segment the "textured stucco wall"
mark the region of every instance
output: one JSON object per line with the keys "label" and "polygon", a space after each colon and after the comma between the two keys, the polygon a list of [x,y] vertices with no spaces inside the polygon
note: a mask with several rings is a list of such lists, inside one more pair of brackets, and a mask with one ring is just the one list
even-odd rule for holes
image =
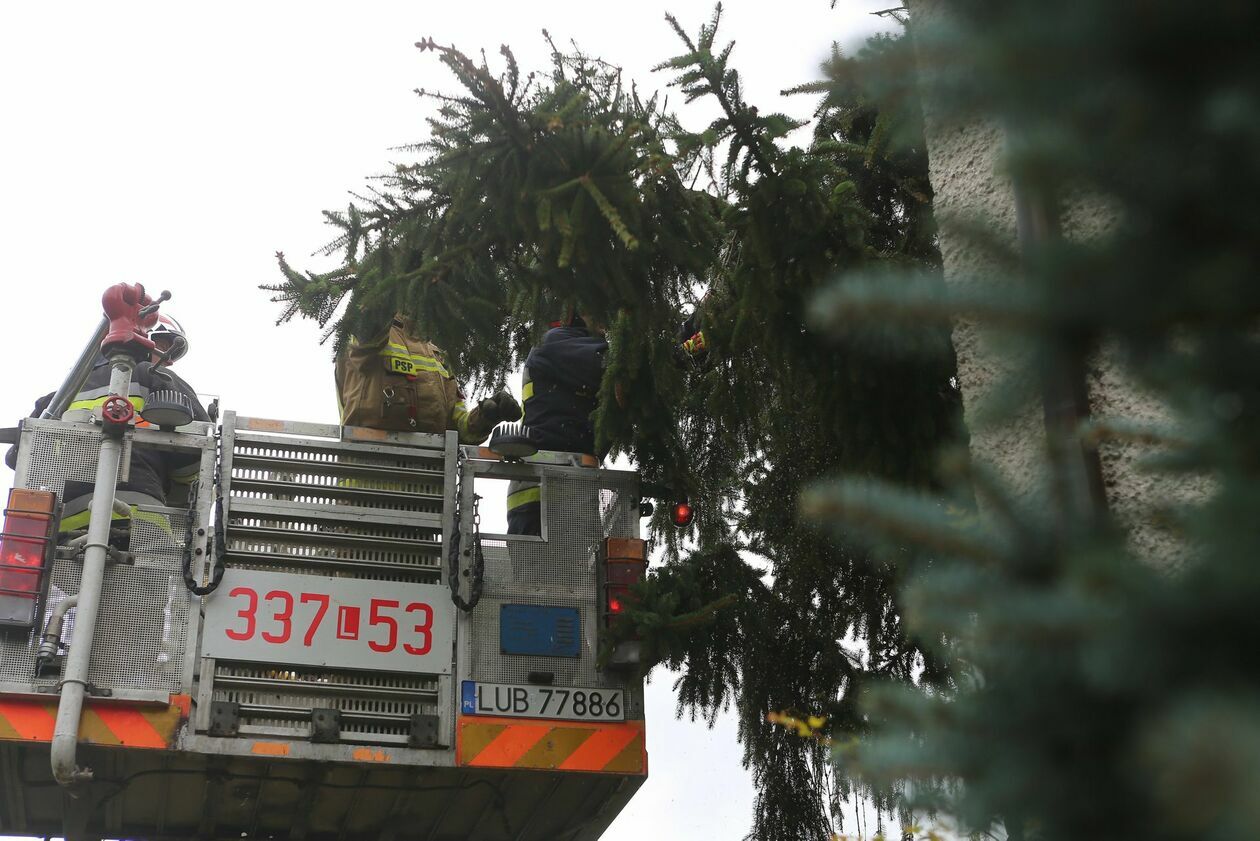
{"label": "textured stucco wall", "polygon": [[[959,122],[940,112],[928,88],[922,94],[935,210],[940,227],[940,243],[947,283],[956,288],[1014,281],[1009,257],[1016,249],[1016,213],[1009,181],[1001,171],[1002,133],[996,125],[975,121]],[[953,331],[966,424],[970,433],[973,458],[989,467],[1020,497],[1029,500],[1043,489],[1044,428],[1040,403],[1030,403],[1023,411],[998,423],[984,417],[998,386],[1036,393],[1038,385],[1031,381],[1027,367],[1016,364],[1018,349],[1003,345],[1002,337],[981,331],[973,322],[959,321]],[[916,0],[910,3],[912,26],[933,25],[944,12],[942,0]],[[990,239],[983,243],[972,232],[982,228]],[[1008,248],[1006,259],[997,249]]]}
{"label": "textured stucco wall", "polygon": [[[1009,256],[1016,251],[1016,213],[1011,184],[1002,171],[1003,136],[998,126],[981,121],[958,122],[941,111],[928,84],[922,91],[932,181],[947,283],[956,288],[977,284],[1017,282]],[[1045,430],[1040,399],[1033,399],[1024,410],[993,423],[985,411],[998,393],[1012,387],[1035,395],[1038,387],[1025,367],[1017,364],[1018,347],[1003,344],[1001,337],[962,321],[953,330],[967,425],[974,459],[991,467],[1016,494],[1032,504],[1044,487]],[[1206,492],[1204,482],[1171,480],[1142,470],[1141,461],[1152,453],[1149,445],[1105,443],[1099,448],[1109,507],[1129,531],[1134,550],[1154,563],[1175,567],[1186,559],[1190,549],[1173,534],[1159,527],[1156,513],[1171,502],[1184,501]],[[1166,413],[1155,399],[1139,390],[1125,374],[1116,354],[1105,349],[1091,364],[1088,379],[1091,413],[1097,419],[1120,418],[1142,422],[1166,420]],[[1115,219],[1114,213],[1100,201],[1079,197],[1066,203],[1063,224],[1067,236],[1085,238],[1102,234]],[[912,28],[935,25],[947,12],[949,0],[909,0]],[[991,239],[987,242],[971,233],[979,226]],[[993,241],[1010,249],[1005,255],[993,247]]]}

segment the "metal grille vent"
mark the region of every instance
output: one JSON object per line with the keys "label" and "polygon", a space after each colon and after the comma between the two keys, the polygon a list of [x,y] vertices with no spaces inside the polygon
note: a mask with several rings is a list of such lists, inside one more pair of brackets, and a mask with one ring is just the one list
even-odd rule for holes
{"label": "metal grille vent", "polygon": [[[292,515],[261,517],[229,514],[226,552],[229,564],[239,568],[340,575],[371,580],[435,583],[441,574],[441,529],[356,523],[352,520],[335,522],[296,512]],[[229,509],[234,512],[244,506],[236,505]]]}
{"label": "metal grille vent", "polygon": [[227,472],[227,562],[239,568],[334,575],[381,581],[437,582],[440,576],[445,452],[432,449],[323,440],[315,438],[288,438],[233,430],[225,457]]}
{"label": "metal grille vent", "polygon": [[346,506],[383,511],[403,511],[440,515],[442,508],[443,453],[416,449],[369,447],[365,445],[277,442],[271,439],[261,440],[238,433],[233,445],[231,495],[235,499],[267,499],[311,505]]}
{"label": "metal grille vent", "polygon": [[437,715],[438,709],[438,677],[431,675],[405,675],[337,670],[301,670],[219,661],[215,665],[213,700],[237,702],[241,705],[240,731],[242,735],[260,735],[305,739],[310,733],[310,709],[315,708],[334,708],[341,712],[341,741],[377,744],[406,744],[410,729],[410,716],[417,714]]}

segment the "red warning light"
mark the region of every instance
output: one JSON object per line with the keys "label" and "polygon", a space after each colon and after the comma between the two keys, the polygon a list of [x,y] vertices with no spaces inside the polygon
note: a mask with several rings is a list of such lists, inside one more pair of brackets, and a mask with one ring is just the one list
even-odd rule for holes
{"label": "red warning light", "polygon": [[40,601],[46,591],[48,570],[51,557],[51,530],[56,501],[55,495],[47,491],[16,488],[10,490],[7,506],[4,510],[3,532],[0,536],[0,625],[27,628],[34,627]]}
{"label": "red warning light", "polygon": [[605,597],[603,617],[606,625],[610,625],[616,617],[625,613],[636,602],[632,587],[643,579],[646,569],[646,542],[636,538],[606,538],[602,553],[604,560],[602,582]]}
{"label": "red warning light", "polygon": [[672,510],[672,521],[675,526],[679,528],[685,528],[691,524],[695,515],[695,510],[688,501],[676,502]]}

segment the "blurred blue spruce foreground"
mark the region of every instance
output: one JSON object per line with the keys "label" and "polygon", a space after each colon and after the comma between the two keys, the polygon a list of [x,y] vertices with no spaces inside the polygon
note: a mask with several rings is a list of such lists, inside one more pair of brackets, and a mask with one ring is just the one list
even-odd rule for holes
{"label": "blurred blue spruce foreground", "polygon": [[[749,837],[763,841],[885,836],[1040,840],[1260,838],[1260,321],[1260,7],[1251,2],[914,0],[896,15],[905,31],[824,63],[821,80],[789,92],[819,103],[809,128],[745,100],[732,46],[720,38],[720,9],[698,29],[672,19],[680,53],[657,68],[672,96],[647,98],[609,62],[556,45],[553,66],[528,74],[505,48],[495,67],[428,39],[420,44],[452,70],[458,86],[433,94],[432,139],[347,212],[329,214],[345,264],[329,274],[284,270],[276,297],[345,341],[362,319],[400,308],[425,325],[467,383],[491,387],[516,366],[557,313],[574,309],[607,328],[611,348],[597,411],[599,448],[631,456],[648,480],[691,502],[698,515],[687,530],[674,529],[661,505],[650,525],[664,556],[626,611],[650,663],[674,670],[681,711],[710,720],[733,707],[758,793]],[[716,119],[692,126],[701,105]]]}

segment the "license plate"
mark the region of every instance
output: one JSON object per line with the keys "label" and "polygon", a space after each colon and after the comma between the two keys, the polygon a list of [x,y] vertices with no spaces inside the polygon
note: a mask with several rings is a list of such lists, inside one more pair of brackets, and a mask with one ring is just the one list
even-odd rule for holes
{"label": "license plate", "polygon": [[463,681],[462,685],[461,710],[463,714],[531,718],[545,718],[590,721],[621,721],[625,719],[624,691],[617,689],[572,688],[547,686],[502,684]]}

